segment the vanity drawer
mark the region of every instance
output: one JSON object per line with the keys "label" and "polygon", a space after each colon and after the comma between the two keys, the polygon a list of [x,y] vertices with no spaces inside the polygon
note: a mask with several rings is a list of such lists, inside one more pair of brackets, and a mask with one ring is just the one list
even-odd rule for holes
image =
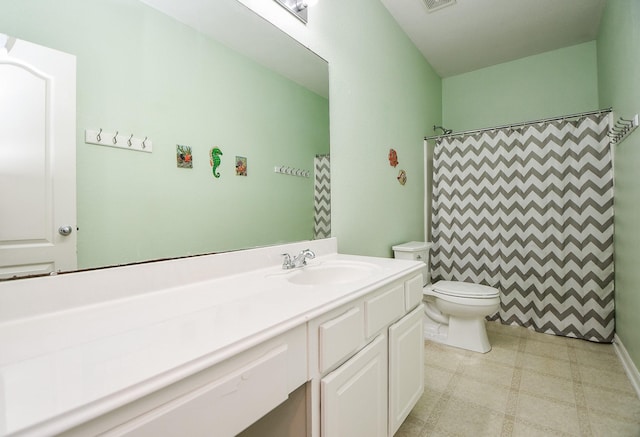
{"label": "vanity drawer", "polygon": [[404,286],[405,292],[405,309],[407,312],[413,308],[421,302],[423,297],[423,279],[422,275],[418,275],[406,281]]}
{"label": "vanity drawer", "polygon": [[287,345],[281,345],[237,370],[197,389],[185,394],[118,427],[105,435],[112,436],[143,437],[160,436],[209,436],[214,434],[218,436],[234,436],[271,410],[287,399],[289,391],[287,385]]}
{"label": "vanity drawer", "polygon": [[364,321],[363,312],[360,306],[355,306],[338,316],[319,325],[318,331],[319,337],[319,368],[321,373],[325,372],[351,353],[356,351],[364,342]]}
{"label": "vanity drawer", "polygon": [[386,290],[366,300],[364,305],[365,311],[365,322],[367,339],[383,328],[401,317],[405,314],[405,287],[402,283],[392,288]]}

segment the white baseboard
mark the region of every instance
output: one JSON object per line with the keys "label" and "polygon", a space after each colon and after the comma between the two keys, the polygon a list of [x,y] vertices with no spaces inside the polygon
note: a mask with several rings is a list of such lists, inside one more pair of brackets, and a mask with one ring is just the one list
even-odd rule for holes
{"label": "white baseboard", "polygon": [[638,369],[632,360],[623,344],[617,335],[618,334],[614,334],[614,343],[613,341],[614,348],[624,368],[626,373],[632,384],[639,398],[640,398],[640,373]]}

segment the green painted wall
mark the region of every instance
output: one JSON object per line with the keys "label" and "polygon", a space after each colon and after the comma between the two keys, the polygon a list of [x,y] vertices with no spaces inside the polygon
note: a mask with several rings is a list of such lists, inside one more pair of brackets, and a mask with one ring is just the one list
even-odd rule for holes
{"label": "green painted wall", "polygon": [[[329,110],[328,101],[144,5],[132,0],[29,0],[15,1],[1,0],[0,5],[0,32],[74,54],[77,58],[77,138],[78,250],[79,268],[83,268],[312,238],[313,180],[274,174],[275,164],[312,170],[315,153],[329,153]],[[153,141],[153,154],[148,154],[84,144],[84,129],[100,128],[149,136]],[[193,148],[194,168],[190,170],[176,168],[176,144],[185,144]],[[207,151],[216,144],[224,153],[220,179],[212,178]],[[248,157],[248,177],[235,176],[235,155]],[[296,124],[292,122],[281,114],[296,114]]]}
{"label": "green painted wall", "polygon": [[[640,164],[640,130],[637,130],[615,148],[615,173],[616,195],[615,203],[616,303],[616,332],[633,360],[637,368],[640,368],[640,278],[640,258],[638,249],[640,245],[640,180],[637,175]],[[598,54],[599,96],[601,105],[614,107],[614,116],[628,118],[640,112],[640,3],[636,0],[616,0],[607,2],[597,42]]]}
{"label": "green painted wall", "polygon": [[[332,232],[338,239],[339,250],[344,253],[384,256],[392,256],[391,245],[424,238],[423,198],[424,194],[423,139],[441,119],[441,80],[379,1],[363,0],[322,0],[312,12],[313,25],[318,36],[317,51],[329,61],[330,83],[331,153],[332,171]],[[389,165],[388,154],[390,147],[398,152],[399,165],[395,168]],[[399,185],[397,177],[400,168],[407,172],[406,186]]]}
{"label": "green painted wall", "polygon": [[557,116],[598,109],[597,49],[594,41],[489,67],[463,74],[443,79],[443,123],[446,128],[461,131]]}
{"label": "green painted wall", "polygon": [[[597,57],[596,43],[594,41],[544,53],[446,78],[442,80],[442,112],[443,126],[456,132],[509,124],[599,109],[598,98]],[[429,143],[429,158],[431,159],[434,143]]]}

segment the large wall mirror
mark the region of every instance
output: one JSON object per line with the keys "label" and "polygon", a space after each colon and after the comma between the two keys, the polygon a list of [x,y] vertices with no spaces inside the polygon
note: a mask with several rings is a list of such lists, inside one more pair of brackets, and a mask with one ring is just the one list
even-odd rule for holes
{"label": "large wall mirror", "polygon": [[[85,269],[232,250],[314,238],[314,157],[329,154],[328,63],[235,0],[198,1],[134,0],[25,0],[0,4],[0,32],[77,56],[77,132],[76,139],[77,241],[78,269]],[[147,153],[89,144],[85,140],[85,129],[101,129],[151,138],[154,152]],[[190,167],[178,164],[179,145],[190,151]],[[215,146],[222,152],[215,177],[210,152]],[[276,172],[276,166],[300,170],[298,177]],[[238,159],[246,164],[246,175],[236,173]]]}

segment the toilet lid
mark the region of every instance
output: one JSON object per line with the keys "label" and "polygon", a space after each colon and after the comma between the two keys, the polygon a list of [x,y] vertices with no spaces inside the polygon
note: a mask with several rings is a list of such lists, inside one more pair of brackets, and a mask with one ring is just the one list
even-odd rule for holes
{"label": "toilet lid", "polygon": [[440,281],[432,285],[432,290],[435,292],[451,296],[473,298],[493,298],[499,296],[499,290],[495,288],[477,284],[455,281]]}

